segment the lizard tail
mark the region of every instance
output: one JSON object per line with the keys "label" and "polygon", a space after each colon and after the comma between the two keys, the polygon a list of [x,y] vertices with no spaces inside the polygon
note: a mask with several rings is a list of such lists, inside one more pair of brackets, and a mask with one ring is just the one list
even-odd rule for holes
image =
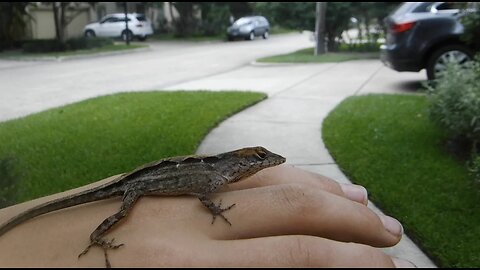
{"label": "lizard tail", "polygon": [[[99,200],[115,196],[118,192],[111,189],[105,188],[113,183],[108,183],[106,184],[90,190],[88,190],[75,194],[44,203],[34,207],[12,218],[8,221],[0,225],[0,236],[1,236],[16,226],[28,220],[43,214],[85,203]],[[122,195],[124,193],[121,193],[117,195]]]}

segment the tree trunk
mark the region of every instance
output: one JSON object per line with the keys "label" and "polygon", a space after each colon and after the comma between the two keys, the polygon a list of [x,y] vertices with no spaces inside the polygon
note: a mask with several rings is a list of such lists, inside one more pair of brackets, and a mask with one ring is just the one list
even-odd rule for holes
{"label": "tree trunk", "polygon": [[369,44],[372,40],[372,36],[370,32],[370,24],[371,26],[370,21],[371,21],[368,13],[367,11],[364,15],[365,19],[365,25],[367,40],[366,40]]}
{"label": "tree trunk", "polygon": [[130,45],[130,38],[128,26],[128,22],[127,9],[127,2],[124,2],[124,8],[125,22],[126,40],[126,44],[127,46]]}
{"label": "tree trunk", "polygon": [[60,35],[61,37],[60,30],[60,24],[58,16],[58,9],[57,2],[53,2],[52,5],[53,9],[54,19],[55,29],[56,39],[60,41]]}
{"label": "tree trunk", "polygon": [[65,14],[67,7],[68,3],[62,2],[61,1],[60,16],[60,35],[59,40],[61,43],[65,43],[66,39],[66,32],[67,24],[65,16]]}
{"label": "tree trunk", "polygon": [[325,45],[325,28],[326,12],[326,8],[327,2],[317,2],[316,5],[316,42],[315,55],[323,54],[326,52]]}
{"label": "tree trunk", "polygon": [[169,4],[170,19],[171,19],[170,23],[170,27],[172,31],[172,32],[176,30],[174,30],[176,23],[176,19],[174,18],[173,7],[173,2],[168,2]]}
{"label": "tree trunk", "polygon": [[59,42],[64,43],[65,43],[66,39],[66,31],[67,23],[66,18],[65,11],[67,8],[68,3],[62,2],[52,2],[53,8],[55,27],[56,38]]}

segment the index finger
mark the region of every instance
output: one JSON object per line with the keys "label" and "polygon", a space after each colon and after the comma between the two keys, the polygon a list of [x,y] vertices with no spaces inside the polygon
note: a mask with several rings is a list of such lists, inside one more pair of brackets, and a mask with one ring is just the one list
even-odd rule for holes
{"label": "index finger", "polygon": [[368,201],[368,195],[366,189],[361,186],[353,185],[341,184],[330,178],[322,175],[297,168],[291,165],[286,165],[281,165],[265,169],[241,181],[232,184],[228,186],[228,190],[237,190],[254,188],[268,186],[287,184],[298,183],[309,186],[315,189],[320,189],[349,199],[367,205]]}

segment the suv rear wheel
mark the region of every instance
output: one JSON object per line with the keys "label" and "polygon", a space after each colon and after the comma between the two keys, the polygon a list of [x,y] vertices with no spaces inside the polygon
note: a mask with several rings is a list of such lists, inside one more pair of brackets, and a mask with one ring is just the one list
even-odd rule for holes
{"label": "suv rear wheel", "polygon": [[441,77],[443,73],[447,67],[449,63],[456,63],[462,65],[469,61],[473,58],[473,54],[469,48],[463,45],[447,45],[449,46],[442,47],[433,52],[428,61],[426,67],[427,72],[427,76],[429,80],[433,80]]}
{"label": "suv rear wheel", "polygon": [[269,35],[268,29],[267,31],[265,31],[263,35],[262,34],[263,39],[268,39]]}
{"label": "suv rear wheel", "polygon": [[133,34],[130,30],[126,31],[124,30],[121,34],[121,39],[124,41],[128,40],[127,39],[127,37],[130,42],[133,38]]}
{"label": "suv rear wheel", "polygon": [[84,34],[84,36],[88,38],[90,37],[94,37],[96,36],[94,31],[92,30],[86,30]]}

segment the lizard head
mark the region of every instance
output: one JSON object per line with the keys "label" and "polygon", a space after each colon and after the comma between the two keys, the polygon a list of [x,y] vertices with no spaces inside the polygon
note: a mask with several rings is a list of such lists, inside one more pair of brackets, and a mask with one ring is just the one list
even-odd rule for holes
{"label": "lizard head", "polygon": [[284,163],[286,159],[278,154],[272,153],[263,147],[257,146],[259,147],[253,147],[245,148],[221,154],[222,156],[221,160],[228,162],[223,165],[223,173],[230,183],[236,182],[254,174],[263,169]]}

